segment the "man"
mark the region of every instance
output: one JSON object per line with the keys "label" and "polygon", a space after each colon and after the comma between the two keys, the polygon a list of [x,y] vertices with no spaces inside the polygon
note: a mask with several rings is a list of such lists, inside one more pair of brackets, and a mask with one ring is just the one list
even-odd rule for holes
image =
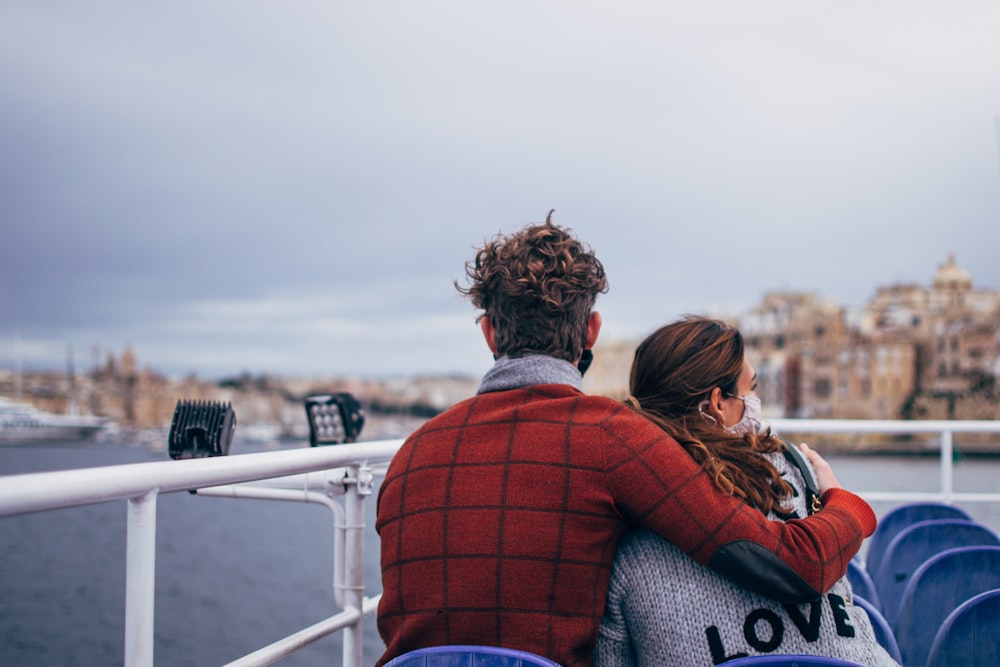
{"label": "man", "polygon": [[601,327],[601,316],[593,310],[597,295],[607,291],[606,275],[599,260],[567,230],[551,223],[551,212],[545,222],[487,242],[466,267],[469,288],[456,287],[481,310],[480,327],[497,363],[484,377],[476,396],[454,406],[414,432],[393,459],[379,493],[376,528],[380,534],[383,590],[377,624],[388,649],[377,664],[420,647],[451,644],[487,644],[538,653],[566,666],[589,665],[606,598],[610,570],[620,535],[630,523],[653,529],[694,558],[748,588],[786,603],[813,600],[846,573],[847,563],[876,525],[874,514],[863,500],[838,487],[823,494],[824,508],[809,519],[769,523],[762,513],[722,493],[684,450],[662,430],[621,403],[582,393],[582,375]]}

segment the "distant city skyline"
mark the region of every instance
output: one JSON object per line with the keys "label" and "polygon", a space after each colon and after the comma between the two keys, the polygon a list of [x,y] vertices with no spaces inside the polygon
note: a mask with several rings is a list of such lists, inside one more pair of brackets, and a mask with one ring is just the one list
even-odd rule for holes
{"label": "distant city skyline", "polygon": [[65,3],[0,3],[0,368],[63,368],[69,345],[83,368],[94,344],[119,353],[129,344],[142,364],[166,373],[211,378],[241,374],[408,376],[427,373],[482,374],[493,362],[475,323],[476,311],[452,288],[483,239],[553,216],[592,246],[607,268],[612,291],[598,299],[606,339],[633,339],[686,312],[739,315],[770,290],[814,292],[857,310],[880,284],[926,283],[951,252],[981,287],[1000,288],[1000,135],[999,39],[1000,4],[979,1],[840,3],[824,8],[764,0],[743,2],[506,3],[487,6],[461,2],[368,4],[174,3],[147,6],[113,0],[96,6]]}
{"label": "distant city skyline", "polygon": [[[192,375],[207,381],[237,378],[241,376],[268,376],[294,378],[378,378],[458,375],[466,377],[475,377],[482,373],[474,371],[432,369],[410,373],[367,373],[363,372],[299,373],[290,373],[267,369],[240,369],[214,375],[202,375],[194,370],[178,372],[169,368],[161,368],[143,359],[138,350],[131,343],[127,342],[119,348],[94,344],[88,350],[79,350],[70,345],[65,348],[62,364],[26,366],[21,362],[21,369],[28,371],[44,371],[63,372],[72,367],[75,372],[85,373],[104,366],[108,363],[121,363],[124,355],[133,355],[139,371],[146,370],[174,377]],[[859,325],[864,310],[880,290],[897,286],[913,285],[926,288],[930,286],[934,275],[944,266],[952,262],[964,272],[954,253],[948,253],[946,259],[938,264],[934,272],[925,281],[898,281],[872,286],[870,298],[855,306],[842,303],[830,298],[823,291],[781,289],[767,290],[763,292],[744,309],[739,312],[725,312],[706,310],[692,310],[682,314],[699,314],[722,317],[729,320],[738,321],[750,315],[768,295],[800,292],[814,295],[845,309],[848,319]],[[602,336],[597,345],[598,351],[603,344],[616,346],[622,343],[636,343],[649,333],[651,329],[634,335]],[[973,289],[1000,292],[1000,288],[992,288],[975,283],[975,276],[971,276],[973,281]],[[18,365],[16,359],[10,368],[0,367],[0,372],[16,370]]]}

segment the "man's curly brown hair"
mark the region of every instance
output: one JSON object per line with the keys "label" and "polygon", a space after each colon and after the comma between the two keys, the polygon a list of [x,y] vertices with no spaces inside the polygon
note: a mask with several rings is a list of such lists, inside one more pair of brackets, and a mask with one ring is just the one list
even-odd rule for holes
{"label": "man's curly brown hair", "polygon": [[607,292],[608,286],[603,266],[589,248],[574,238],[572,231],[552,223],[550,211],[544,224],[529,225],[509,236],[499,234],[478,250],[474,260],[467,263],[465,268],[469,286],[464,288],[455,283],[456,288],[489,318],[494,328],[498,355],[518,357],[528,353],[540,353],[575,362],[583,352],[590,316],[598,294]]}

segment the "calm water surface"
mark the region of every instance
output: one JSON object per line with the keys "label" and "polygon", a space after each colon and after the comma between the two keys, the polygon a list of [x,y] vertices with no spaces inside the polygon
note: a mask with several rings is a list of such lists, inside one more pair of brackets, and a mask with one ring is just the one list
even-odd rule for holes
{"label": "calm water surface", "polygon": [[[333,521],[327,508],[307,504],[214,498],[178,493],[158,497],[154,660],[157,665],[202,667],[223,664],[337,613],[332,590]],[[0,666],[123,665],[124,619],[126,502],[115,502],[0,519]],[[0,447],[0,475],[116,464],[167,460],[166,453],[100,443],[49,443]],[[278,664],[293,666],[340,665],[341,641],[338,633],[297,652]],[[373,529],[366,543],[366,595],[379,591],[378,544]],[[383,648],[372,616],[365,623],[365,663],[372,664]],[[234,444],[232,454],[254,451]],[[369,524],[374,525],[374,501],[370,502]]]}
{"label": "calm water surface", "polygon": [[[180,492],[158,498],[155,630],[155,664],[181,667],[221,665],[336,613],[332,590],[332,520],[326,508],[302,504],[199,497]],[[111,503],[0,519],[0,666],[122,665],[124,652],[125,502]],[[118,445],[95,443],[47,443],[0,447],[0,475],[167,459],[165,453]],[[853,490],[935,490],[940,483],[937,459],[900,457],[829,457],[842,484]],[[957,491],[997,491],[1000,487],[1000,459],[965,459],[954,465]],[[333,635],[278,663],[284,666],[340,665],[341,639]],[[366,545],[367,596],[380,591],[377,539],[370,529]],[[365,664],[372,664],[383,648],[371,616],[365,622]],[[1000,531],[1000,506],[977,504],[964,507],[977,519]],[[369,526],[374,524],[374,495],[369,505]],[[875,504],[879,516],[892,506]],[[233,453],[246,453],[254,449],[234,446]]]}

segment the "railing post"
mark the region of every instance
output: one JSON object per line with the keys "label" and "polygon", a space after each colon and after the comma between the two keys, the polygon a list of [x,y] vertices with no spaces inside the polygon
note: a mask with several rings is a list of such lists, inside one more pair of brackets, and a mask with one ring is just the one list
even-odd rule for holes
{"label": "railing post", "polygon": [[944,501],[950,503],[953,495],[953,434],[951,430],[944,430],[941,435],[941,490]]}
{"label": "railing post", "polygon": [[153,489],[145,494],[128,499],[127,524],[126,573],[125,628],[125,648],[124,663],[126,667],[153,667],[155,587],[156,501],[159,490]]}
{"label": "railing post", "polygon": [[[373,477],[370,467],[366,464],[350,467],[349,477],[355,482],[345,495],[345,531],[344,608],[362,611],[364,587],[365,498],[372,493]],[[342,667],[362,667],[364,614],[359,614],[357,622],[344,629]]]}

